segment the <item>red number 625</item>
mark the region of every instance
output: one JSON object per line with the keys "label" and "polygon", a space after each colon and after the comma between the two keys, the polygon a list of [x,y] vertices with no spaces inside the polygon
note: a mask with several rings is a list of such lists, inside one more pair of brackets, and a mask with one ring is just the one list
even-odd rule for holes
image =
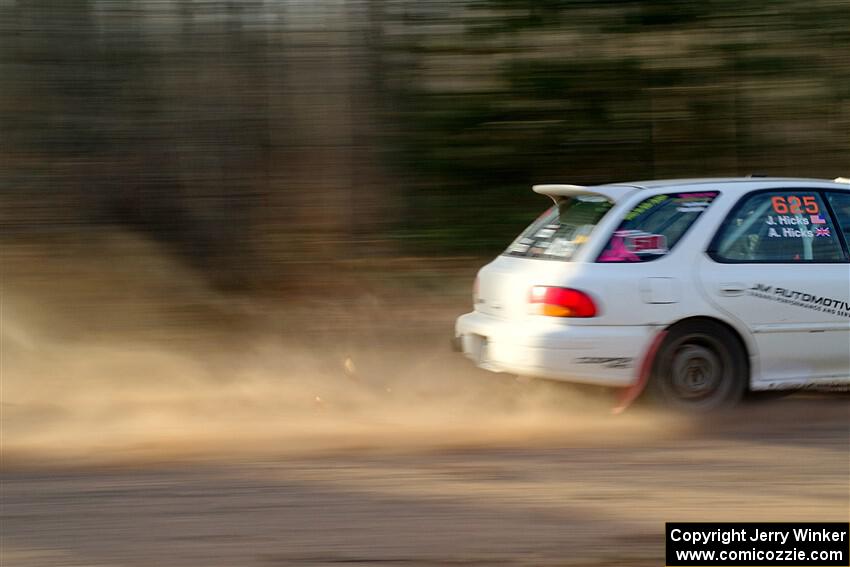
{"label": "red number 625", "polygon": [[816,214],[820,211],[817,202],[814,196],[805,196],[801,198],[796,196],[783,197],[781,196],[776,196],[771,198],[773,209],[777,214],[802,214],[804,210],[809,214]]}

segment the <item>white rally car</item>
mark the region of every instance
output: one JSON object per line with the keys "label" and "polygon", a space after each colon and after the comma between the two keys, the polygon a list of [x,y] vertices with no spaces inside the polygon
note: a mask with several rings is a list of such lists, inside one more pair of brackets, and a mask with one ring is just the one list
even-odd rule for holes
{"label": "white rally car", "polygon": [[474,291],[474,311],[457,318],[454,345],[481,368],[524,376],[620,387],[628,400],[644,391],[655,400],[677,408],[709,409],[734,404],[748,390],[793,389],[810,386],[846,388],[850,383],[850,189],[847,179],[825,180],[750,177],[746,178],[657,181],[594,186],[538,185],[533,190],[554,199],[555,205],[530,225],[502,254],[479,271]]}

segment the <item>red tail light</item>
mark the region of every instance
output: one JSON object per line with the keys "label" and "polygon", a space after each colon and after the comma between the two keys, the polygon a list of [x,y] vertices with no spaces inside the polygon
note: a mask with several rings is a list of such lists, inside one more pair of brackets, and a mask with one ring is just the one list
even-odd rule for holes
{"label": "red tail light", "polygon": [[557,317],[580,317],[584,318],[595,317],[598,311],[593,299],[587,294],[576,289],[544,286],[535,286],[531,288],[529,300],[531,312],[536,314]]}

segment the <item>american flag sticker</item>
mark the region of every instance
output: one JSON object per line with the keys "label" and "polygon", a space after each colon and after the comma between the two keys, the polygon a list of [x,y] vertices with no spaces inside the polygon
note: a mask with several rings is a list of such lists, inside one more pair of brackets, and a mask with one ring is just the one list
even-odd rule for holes
{"label": "american flag sticker", "polygon": [[818,214],[816,215],[810,215],[810,219],[813,225],[814,224],[824,224],[826,223],[825,219]]}

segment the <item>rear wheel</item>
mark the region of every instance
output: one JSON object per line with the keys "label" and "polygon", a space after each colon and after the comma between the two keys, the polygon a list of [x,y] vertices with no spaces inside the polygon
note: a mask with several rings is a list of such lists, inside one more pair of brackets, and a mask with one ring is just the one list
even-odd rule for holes
{"label": "rear wheel", "polygon": [[689,321],[674,326],[670,329],[656,356],[647,390],[650,399],[669,408],[688,411],[707,411],[731,407],[741,400],[746,388],[748,365],[746,354],[738,339],[721,325],[712,321]]}

